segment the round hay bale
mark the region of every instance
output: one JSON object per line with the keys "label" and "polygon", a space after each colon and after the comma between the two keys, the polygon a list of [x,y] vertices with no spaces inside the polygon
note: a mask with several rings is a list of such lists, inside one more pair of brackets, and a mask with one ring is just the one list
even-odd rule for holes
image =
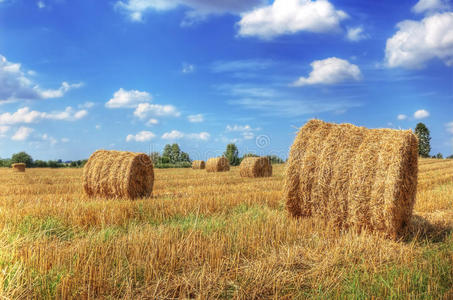
{"label": "round hay bale", "polygon": [[411,218],[416,192],[418,169],[418,138],[409,130],[369,129],[348,124],[336,124],[326,123],[319,120],[310,120],[299,132],[291,148],[286,171],[284,193],[288,211],[294,216],[312,216],[322,218],[330,226],[338,228],[353,228],[360,232],[363,229],[382,232],[389,237],[396,238]]}
{"label": "round hay bale", "polygon": [[26,164],[24,163],[16,163],[12,164],[12,170],[15,172],[25,172],[26,166]]}
{"label": "round hay bale", "polygon": [[83,186],[87,195],[91,196],[116,197],[132,199],[151,195],[153,189],[154,177],[153,165],[149,156],[145,154],[119,151],[114,151],[98,150],[91,155],[83,170]]}
{"label": "round hay bale", "polygon": [[192,169],[205,169],[205,162],[201,160],[196,160],[192,162]]}
{"label": "round hay bale", "polygon": [[228,159],[224,157],[219,157],[215,158],[211,158],[207,161],[206,166],[206,171],[209,172],[220,172],[229,171],[230,169],[230,167]]}
{"label": "round hay bale", "polygon": [[272,176],[272,165],[268,157],[247,157],[242,160],[240,167],[240,177],[250,177],[254,178],[259,177],[268,177]]}

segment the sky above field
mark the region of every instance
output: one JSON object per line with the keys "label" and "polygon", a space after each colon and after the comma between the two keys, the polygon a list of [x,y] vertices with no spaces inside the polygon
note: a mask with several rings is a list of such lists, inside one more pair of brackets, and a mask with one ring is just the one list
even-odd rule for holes
{"label": "sky above field", "polygon": [[371,128],[414,128],[419,121],[425,123],[431,131],[432,154],[453,155],[453,1],[433,0],[370,1],[356,0],[242,0],[78,0],[0,0],[0,157],[5,158],[18,151],[26,151],[36,159],[57,159],[70,160],[87,158],[96,149],[112,149],[142,152],[161,151],[165,144],[177,142],[194,159],[202,159],[221,154],[229,142],[236,142],[241,153],[273,154],[286,157],[298,128],[311,118],[340,123],[346,122]]}

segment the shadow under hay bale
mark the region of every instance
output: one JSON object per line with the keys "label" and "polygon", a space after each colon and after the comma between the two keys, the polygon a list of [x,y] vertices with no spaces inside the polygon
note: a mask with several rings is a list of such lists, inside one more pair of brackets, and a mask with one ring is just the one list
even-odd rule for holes
{"label": "shadow under hay bale", "polygon": [[209,172],[220,172],[229,171],[230,169],[230,167],[228,159],[224,157],[219,157],[215,158],[211,158],[207,161],[206,166],[206,171]]}
{"label": "shadow under hay bale", "polygon": [[[453,232],[453,226],[447,222],[443,222],[443,217],[440,221],[439,219],[430,220],[422,216],[417,215],[413,215],[408,225],[404,230],[402,235],[404,242],[411,242],[414,240],[424,241],[426,240],[435,243],[444,242],[447,237]],[[449,220],[453,220],[453,214],[448,215]]]}
{"label": "shadow under hay bale", "polygon": [[205,169],[205,162],[201,160],[196,160],[192,162],[192,169]]}
{"label": "shadow under hay bale", "polygon": [[114,151],[98,150],[91,155],[83,170],[83,186],[87,195],[92,196],[115,197],[132,199],[151,195],[153,189],[154,177],[153,165],[151,160],[148,155],[141,153],[137,153],[118,151]]}
{"label": "shadow under hay bale", "polygon": [[284,193],[288,211],[295,217],[313,216],[323,219],[328,226],[343,229],[350,228],[359,231],[363,229],[382,232],[386,236],[396,239],[410,219],[415,200],[418,169],[418,140],[411,130],[369,129],[348,124],[333,124],[311,119],[299,132],[291,148],[286,172]]}
{"label": "shadow under hay bale", "polygon": [[10,166],[12,166],[12,170],[15,172],[25,172],[26,168],[26,164],[24,163],[15,163]]}
{"label": "shadow under hay bale", "polygon": [[268,177],[272,176],[272,165],[268,157],[247,157],[242,160],[240,167],[240,177],[250,177],[254,178],[259,177]]}

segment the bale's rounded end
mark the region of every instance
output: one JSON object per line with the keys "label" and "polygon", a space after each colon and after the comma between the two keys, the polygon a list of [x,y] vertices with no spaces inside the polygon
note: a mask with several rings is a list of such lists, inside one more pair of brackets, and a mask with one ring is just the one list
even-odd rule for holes
{"label": "bale's rounded end", "polygon": [[215,158],[211,158],[207,161],[206,166],[206,171],[209,172],[222,172],[229,171],[230,169],[230,165],[228,159],[225,157],[219,157]]}
{"label": "bale's rounded end", "polygon": [[268,157],[247,157],[242,160],[240,167],[240,177],[249,177],[253,178],[260,177],[268,177],[272,176],[272,165]]}

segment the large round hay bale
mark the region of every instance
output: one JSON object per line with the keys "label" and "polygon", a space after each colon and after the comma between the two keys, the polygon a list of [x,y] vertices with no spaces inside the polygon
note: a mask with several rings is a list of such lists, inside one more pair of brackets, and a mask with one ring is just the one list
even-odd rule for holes
{"label": "large round hay bale", "polygon": [[12,170],[15,172],[25,172],[26,166],[26,164],[24,163],[15,163],[10,166],[12,166]]}
{"label": "large round hay bale", "polygon": [[192,162],[192,169],[205,169],[205,162],[201,160],[196,160]]}
{"label": "large round hay bale", "polygon": [[242,160],[240,167],[240,177],[250,177],[254,178],[259,177],[268,177],[272,176],[272,165],[268,157],[247,157]]}
{"label": "large round hay bale", "polygon": [[230,169],[230,167],[228,159],[224,157],[219,157],[215,158],[211,158],[207,161],[206,166],[206,171],[209,172],[220,172],[229,171]]}
{"label": "large round hay bale", "polygon": [[151,195],[153,189],[154,177],[153,165],[149,156],[145,154],[119,151],[114,151],[98,150],[91,155],[83,170],[83,186],[86,193],[90,196],[95,196],[127,198],[132,199]]}
{"label": "large round hay bale", "polygon": [[387,236],[396,238],[411,217],[416,193],[418,166],[418,140],[411,130],[371,129],[345,124],[338,125],[311,119],[299,132],[291,148],[287,166],[284,191],[287,208],[293,216],[314,216],[324,219],[328,225],[338,228],[353,228],[359,231],[363,229],[383,232]]}

